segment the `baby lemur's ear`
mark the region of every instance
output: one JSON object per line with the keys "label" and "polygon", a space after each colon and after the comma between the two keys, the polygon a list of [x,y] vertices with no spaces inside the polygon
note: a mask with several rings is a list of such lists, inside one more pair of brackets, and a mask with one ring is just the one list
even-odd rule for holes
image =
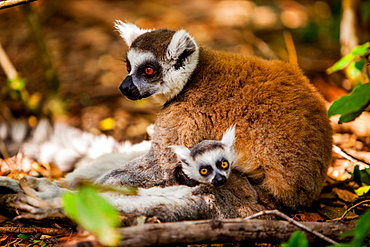
{"label": "baby lemur's ear", "polygon": [[135,25],[131,23],[125,23],[119,20],[116,20],[115,25],[116,30],[120,33],[120,35],[125,41],[128,46],[129,47],[130,47],[133,41],[139,36],[147,32],[149,32],[152,30],[148,29],[141,29]]}
{"label": "baby lemur's ear", "polygon": [[174,153],[178,156],[179,160],[187,162],[190,158],[190,150],[184,146],[180,145],[172,145],[170,147]]}
{"label": "baby lemur's ear", "polygon": [[193,37],[188,34],[185,30],[178,30],[173,36],[169,45],[168,46],[166,54],[168,60],[183,60],[193,53],[198,49],[198,46]]}
{"label": "baby lemur's ear", "polygon": [[226,130],[222,138],[221,142],[227,146],[228,147],[232,147],[234,145],[235,141],[235,131],[236,127],[237,126],[233,125]]}

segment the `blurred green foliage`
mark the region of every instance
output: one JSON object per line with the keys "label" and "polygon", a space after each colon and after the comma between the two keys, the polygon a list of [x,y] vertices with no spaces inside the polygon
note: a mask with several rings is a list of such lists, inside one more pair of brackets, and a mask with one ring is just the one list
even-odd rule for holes
{"label": "blurred green foliage", "polygon": [[67,192],[62,195],[64,209],[68,217],[72,219],[87,230],[96,235],[101,243],[108,246],[113,246],[117,245],[120,239],[120,235],[118,230],[119,222],[118,213],[115,208],[96,192],[96,188],[85,184],[81,186],[77,192]]}
{"label": "blurred green foliage", "polygon": [[282,242],[281,246],[286,247],[309,247],[309,244],[307,239],[305,236],[304,232],[300,231],[297,231],[293,233],[288,241],[289,242],[283,243]]}
{"label": "blurred green foliage", "polygon": [[368,68],[370,51],[370,41],[354,48],[351,53],[342,58],[331,67],[326,70],[328,74],[341,70],[344,70],[347,77],[352,83],[357,85],[351,93],[333,102],[328,111],[328,117],[340,114],[339,123],[349,122],[352,121],[360,115],[370,104],[370,89]]}

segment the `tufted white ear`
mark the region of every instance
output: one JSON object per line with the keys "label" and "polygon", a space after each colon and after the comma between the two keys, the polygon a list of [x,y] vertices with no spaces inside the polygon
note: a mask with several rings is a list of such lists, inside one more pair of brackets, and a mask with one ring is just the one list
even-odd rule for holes
{"label": "tufted white ear", "polygon": [[198,46],[193,37],[188,34],[185,30],[178,30],[173,36],[169,45],[168,46],[166,55],[169,60],[175,60],[179,59],[180,55],[183,55],[184,57],[185,58],[193,53],[198,49]]}
{"label": "tufted white ear", "polygon": [[190,156],[190,150],[184,146],[180,145],[174,145],[170,146],[170,147],[177,156],[178,156],[179,160],[183,160],[185,161],[189,160]]}
{"label": "tufted white ear", "polygon": [[234,125],[233,125],[226,130],[222,138],[221,142],[226,145],[226,146],[231,147],[234,145],[235,141],[235,130],[236,126]]}
{"label": "tufted white ear", "polygon": [[149,32],[152,30],[148,29],[141,29],[135,25],[131,23],[125,23],[119,20],[116,20],[115,25],[116,30],[119,32],[121,37],[125,40],[126,44],[130,47],[133,41],[139,36],[147,32]]}

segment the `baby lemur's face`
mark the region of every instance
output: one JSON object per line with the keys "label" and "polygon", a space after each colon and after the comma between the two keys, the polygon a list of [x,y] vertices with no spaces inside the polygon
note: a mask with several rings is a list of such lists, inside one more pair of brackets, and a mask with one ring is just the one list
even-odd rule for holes
{"label": "baby lemur's face", "polygon": [[236,153],[233,146],[235,141],[235,126],[231,126],[225,133],[221,141],[209,140],[205,140],[196,145],[190,150],[184,146],[175,145],[170,147],[176,153],[181,163],[183,171],[189,178],[201,183],[206,183],[211,184],[217,187],[225,184],[230,174],[232,165],[236,158]]}

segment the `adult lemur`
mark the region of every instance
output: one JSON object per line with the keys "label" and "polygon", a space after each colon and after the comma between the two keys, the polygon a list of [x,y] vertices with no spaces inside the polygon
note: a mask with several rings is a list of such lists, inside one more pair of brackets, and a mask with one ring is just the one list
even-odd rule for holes
{"label": "adult lemur", "polygon": [[[143,30],[132,24],[117,21],[116,28],[129,47],[127,54],[127,69],[129,74],[120,86],[121,93],[133,101],[153,95],[159,96],[166,102],[156,119],[150,150],[144,155],[123,164],[118,168],[99,178],[97,182],[107,185],[129,185],[142,187],[139,197],[128,197],[107,193],[106,197],[122,212],[135,212],[150,216],[154,215],[165,221],[222,217],[243,217],[264,209],[294,209],[309,206],[319,194],[331,159],[332,133],[327,117],[323,99],[298,68],[290,64],[279,61],[268,61],[252,56],[247,56],[212,50],[198,45],[185,30],[173,31],[165,29],[153,30]],[[236,127],[236,141],[234,147],[238,154],[238,160],[225,184],[217,188],[208,184],[193,185],[183,174],[176,156],[170,147],[174,145],[183,145],[190,148],[203,140],[220,140],[225,130],[234,123]],[[103,167],[105,162],[103,158],[100,162]]]}
{"label": "adult lemur", "polygon": [[[226,184],[215,195],[213,190],[202,189],[202,185],[194,192],[197,199],[204,202],[204,208],[191,205],[180,210],[187,211],[197,210],[198,217],[206,218],[211,216],[206,213],[218,205],[217,198],[223,198],[225,205],[220,215],[227,217],[245,216],[262,208],[294,209],[310,205],[319,194],[331,159],[332,131],[327,118],[323,99],[298,68],[290,64],[279,61],[268,61],[255,57],[211,50],[198,45],[185,30],[173,31],[165,29],[153,30],[143,30],[132,24],[117,21],[116,28],[129,47],[127,54],[127,69],[129,74],[124,80],[120,87],[121,92],[131,100],[137,100],[153,95],[158,95],[166,101],[156,120],[151,148],[148,153],[129,162],[102,177],[99,182],[109,185],[131,185],[143,187],[170,186],[185,183],[179,175],[178,162],[169,145],[183,145],[190,148],[204,139],[220,139],[224,131],[232,124],[236,124],[236,139],[235,148],[240,157]],[[179,219],[185,218],[180,214]]]}

